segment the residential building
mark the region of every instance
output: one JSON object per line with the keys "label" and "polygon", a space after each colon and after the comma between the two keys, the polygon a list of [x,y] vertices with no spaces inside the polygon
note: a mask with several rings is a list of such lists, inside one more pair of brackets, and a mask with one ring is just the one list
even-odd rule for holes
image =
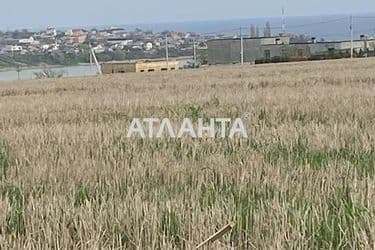
{"label": "residential building", "polygon": [[[352,43],[348,41],[322,42],[316,42],[315,38],[312,41],[303,43],[290,43],[289,37],[264,37],[262,38],[249,38],[243,39],[243,58],[245,63],[281,62],[284,61],[295,61],[321,59],[340,58],[350,57],[352,45],[354,56],[358,57],[375,54],[375,39],[369,39],[361,36],[361,40],[356,40]],[[241,39],[237,38],[231,39],[216,39],[207,41],[207,51],[207,64],[229,64],[241,62]]]}
{"label": "residential building", "polygon": [[14,45],[7,45],[6,47],[5,45],[4,51],[7,52],[13,53],[16,52],[22,52],[23,49],[22,46]]}
{"label": "residential building", "polygon": [[[208,64],[224,64],[241,63],[241,38],[231,38],[229,39],[216,39],[207,41],[208,51]],[[274,37],[246,38],[243,39],[244,62],[252,63],[259,59],[263,57],[262,51],[260,50],[261,46],[270,45],[276,45],[289,44],[290,40],[290,37],[276,36]]]}
{"label": "residential building", "polygon": [[148,72],[152,72],[171,71],[179,69],[179,63],[177,60],[173,60],[167,61],[159,59],[153,60],[131,61],[122,61],[108,62],[101,64],[101,67],[103,74],[126,73],[135,72],[139,73]]}
{"label": "residential building", "polygon": [[84,43],[87,39],[87,32],[82,30],[83,29],[71,29],[73,30],[69,30],[65,33],[67,36],[67,43],[70,44],[80,44]]}
{"label": "residential building", "polygon": [[19,40],[19,44],[26,45],[36,44],[34,43],[36,42],[35,39],[32,37],[28,38],[22,39]]}

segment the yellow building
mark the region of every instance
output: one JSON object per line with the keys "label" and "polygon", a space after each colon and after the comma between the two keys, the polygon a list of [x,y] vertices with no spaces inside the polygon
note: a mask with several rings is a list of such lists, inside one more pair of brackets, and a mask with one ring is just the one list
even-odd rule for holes
{"label": "yellow building", "polygon": [[105,74],[126,73],[135,72],[139,73],[140,72],[153,72],[170,71],[179,69],[179,62],[175,60],[168,61],[162,60],[144,60],[142,61],[117,61],[102,63],[101,65],[102,73]]}

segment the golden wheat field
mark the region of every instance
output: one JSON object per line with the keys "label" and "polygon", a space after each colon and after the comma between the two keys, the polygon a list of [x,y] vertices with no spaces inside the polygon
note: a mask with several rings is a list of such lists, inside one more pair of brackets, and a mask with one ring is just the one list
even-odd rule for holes
{"label": "golden wheat field", "polygon": [[[233,229],[218,240],[202,249],[375,249],[375,59],[237,66],[219,66],[174,72],[114,75],[97,77],[6,82],[0,82],[0,249],[193,249],[225,225],[233,222]],[[245,117],[249,139],[156,139],[126,138],[126,132],[133,117],[148,117],[167,118],[179,124],[182,118]]]}

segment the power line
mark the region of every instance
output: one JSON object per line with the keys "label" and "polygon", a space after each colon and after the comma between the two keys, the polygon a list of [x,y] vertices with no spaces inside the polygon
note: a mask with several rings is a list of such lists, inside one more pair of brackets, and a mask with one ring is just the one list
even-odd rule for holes
{"label": "power line", "polygon": [[232,28],[234,29],[222,30],[213,32],[199,33],[201,35],[216,35],[226,33],[237,31],[239,31],[239,28]]}
{"label": "power line", "polygon": [[349,34],[347,32],[343,32],[341,33],[330,33],[320,34],[321,38],[328,37],[341,36]]}
{"label": "power line", "polygon": [[355,16],[352,18],[359,19],[375,19],[375,16]]}
{"label": "power line", "polygon": [[[287,27],[289,28],[296,28],[310,26],[322,24],[324,24],[336,22],[344,20],[347,20],[347,18],[337,18],[339,19],[334,19],[330,20],[317,22],[301,24],[299,25],[293,25]],[[226,33],[241,30],[238,28],[232,28],[234,29],[223,30],[214,32],[200,33],[202,35],[213,35],[222,33]],[[275,27],[271,27],[271,29],[277,29],[281,30],[284,28],[281,26],[273,26]],[[247,29],[251,28],[251,26],[250,26],[244,26],[246,27],[241,27]]]}
{"label": "power line", "polygon": [[375,33],[375,27],[371,29],[365,29],[357,30],[356,29],[354,33],[357,34],[361,34],[369,32]]}
{"label": "power line", "polygon": [[314,25],[324,24],[337,22],[340,21],[347,20],[346,16],[345,18],[332,19],[332,20],[323,21],[311,23],[299,25],[295,25],[294,27],[302,27]]}
{"label": "power line", "polygon": [[[301,24],[299,25],[291,25],[287,27],[289,28],[297,28],[311,26],[322,24],[325,24],[332,23],[340,21],[347,20],[347,18],[337,18],[339,19],[334,19],[330,20],[317,22]],[[272,29],[282,29],[282,27],[272,27]]]}
{"label": "power line", "polygon": [[[334,23],[335,22],[347,20],[346,16],[345,18],[331,19],[331,20],[316,22],[302,24],[296,25],[288,25],[288,28],[297,28],[311,26],[322,24]],[[272,26],[271,29],[276,30],[281,30],[284,28],[281,26]],[[252,26],[246,26],[245,29],[248,29]]]}
{"label": "power line", "polygon": [[[288,29],[300,28],[317,25],[333,23],[342,21],[346,21],[349,19],[346,17],[341,17],[343,18],[330,19],[330,20],[315,22],[301,24],[295,25],[288,25]],[[241,32],[241,28],[245,29],[249,29],[252,27],[250,26],[243,26],[240,28],[236,28],[224,30],[213,32],[199,33],[203,36],[208,35],[218,35],[227,33],[226,35],[229,37],[236,35],[238,36]],[[352,18],[354,23],[355,18],[356,19],[375,19],[375,16],[353,16]],[[283,30],[283,26],[274,26],[270,28],[273,30]],[[232,35],[228,34],[229,33],[232,33]]]}

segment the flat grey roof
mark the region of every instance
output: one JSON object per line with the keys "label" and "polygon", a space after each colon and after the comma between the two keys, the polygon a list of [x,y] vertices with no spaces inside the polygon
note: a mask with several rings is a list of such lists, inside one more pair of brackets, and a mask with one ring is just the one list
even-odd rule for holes
{"label": "flat grey roof", "polygon": [[[245,37],[242,39],[247,40],[255,40],[266,39],[270,39],[275,38],[273,39],[282,38],[291,38],[288,36],[273,36],[269,37]],[[239,40],[242,38],[219,38],[217,39],[211,39],[207,40],[207,42],[210,41],[216,41],[233,40]]]}

